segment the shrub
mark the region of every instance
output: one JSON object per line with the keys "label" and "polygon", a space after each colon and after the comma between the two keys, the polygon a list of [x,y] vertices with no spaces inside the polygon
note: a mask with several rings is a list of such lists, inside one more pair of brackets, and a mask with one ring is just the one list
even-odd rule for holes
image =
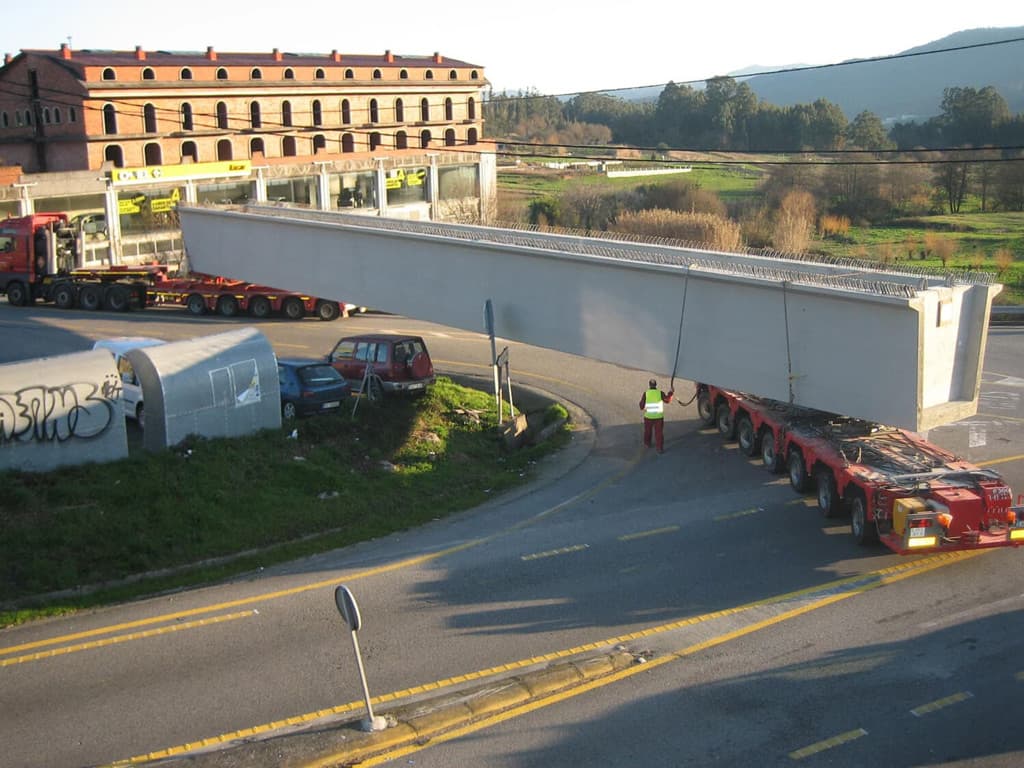
{"label": "shrub", "polygon": [[619,215],[615,223],[609,228],[613,231],[644,236],[657,237],[701,243],[712,249],[726,251],[734,251],[742,247],[742,238],[739,225],[732,221],[716,215],[704,213],[684,213],[660,209],[651,209],[634,212],[626,212]]}

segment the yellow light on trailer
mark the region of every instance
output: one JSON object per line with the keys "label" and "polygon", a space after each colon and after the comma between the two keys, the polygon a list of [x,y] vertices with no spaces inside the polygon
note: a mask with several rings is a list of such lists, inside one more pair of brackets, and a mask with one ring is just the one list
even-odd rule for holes
{"label": "yellow light on trailer", "polygon": [[1010,530],[1009,535],[1009,540],[1014,541],[1024,541],[1024,528],[1015,528]]}
{"label": "yellow light on trailer", "polygon": [[908,549],[933,547],[937,545],[937,538],[934,536],[927,536],[923,537],[907,538],[906,545]]}

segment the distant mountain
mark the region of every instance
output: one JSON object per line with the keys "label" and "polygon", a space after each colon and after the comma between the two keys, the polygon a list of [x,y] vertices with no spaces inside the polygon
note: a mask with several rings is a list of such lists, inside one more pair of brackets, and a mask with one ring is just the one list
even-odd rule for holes
{"label": "distant mountain", "polygon": [[[958,32],[924,45],[901,52],[906,58],[874,61],[802,71],[753,76],[753,71],[770,69],[779,70],[787,67],[750,67],[730,74],[748,83],[762,100],[778,106],[807,103],[823,98],[840,106],[849,120],[866,109],[886,121],[923,121],[940,113],[943,88],[956,86],[980,88],[991,85],[1006,99],[1012,114],[1024,113],[1024,35],[1024,27],[975,29]],[[926,52],[1015,39],[1017,42],[925,55]]]}

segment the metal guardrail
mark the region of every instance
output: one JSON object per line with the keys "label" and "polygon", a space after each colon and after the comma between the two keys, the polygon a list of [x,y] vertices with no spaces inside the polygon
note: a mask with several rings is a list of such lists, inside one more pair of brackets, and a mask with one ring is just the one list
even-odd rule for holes
{"label": "metal guardrail", "polygon": [[1024,306],[1007,306],[993,305],[990,315],[990,323],[1007,324],[1024,324]]}

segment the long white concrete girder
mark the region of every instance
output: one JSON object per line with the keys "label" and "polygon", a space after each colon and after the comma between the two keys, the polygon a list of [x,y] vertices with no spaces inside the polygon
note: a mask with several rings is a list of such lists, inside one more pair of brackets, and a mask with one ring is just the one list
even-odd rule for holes
{"label": "long white concrete girder", "polygon": [[991,302],[1001,287],[979,279],[958,281],[924,274],[883,272],[849,266],[531,232],[411,222],[269,207],[232,208],[179,207],[189,264],[196,270],[346,301],[468,330],[483,331],[483,302],[492,300],[498,336],[664,375],[676,376],[910,429],[925,430],[975,413]]}

